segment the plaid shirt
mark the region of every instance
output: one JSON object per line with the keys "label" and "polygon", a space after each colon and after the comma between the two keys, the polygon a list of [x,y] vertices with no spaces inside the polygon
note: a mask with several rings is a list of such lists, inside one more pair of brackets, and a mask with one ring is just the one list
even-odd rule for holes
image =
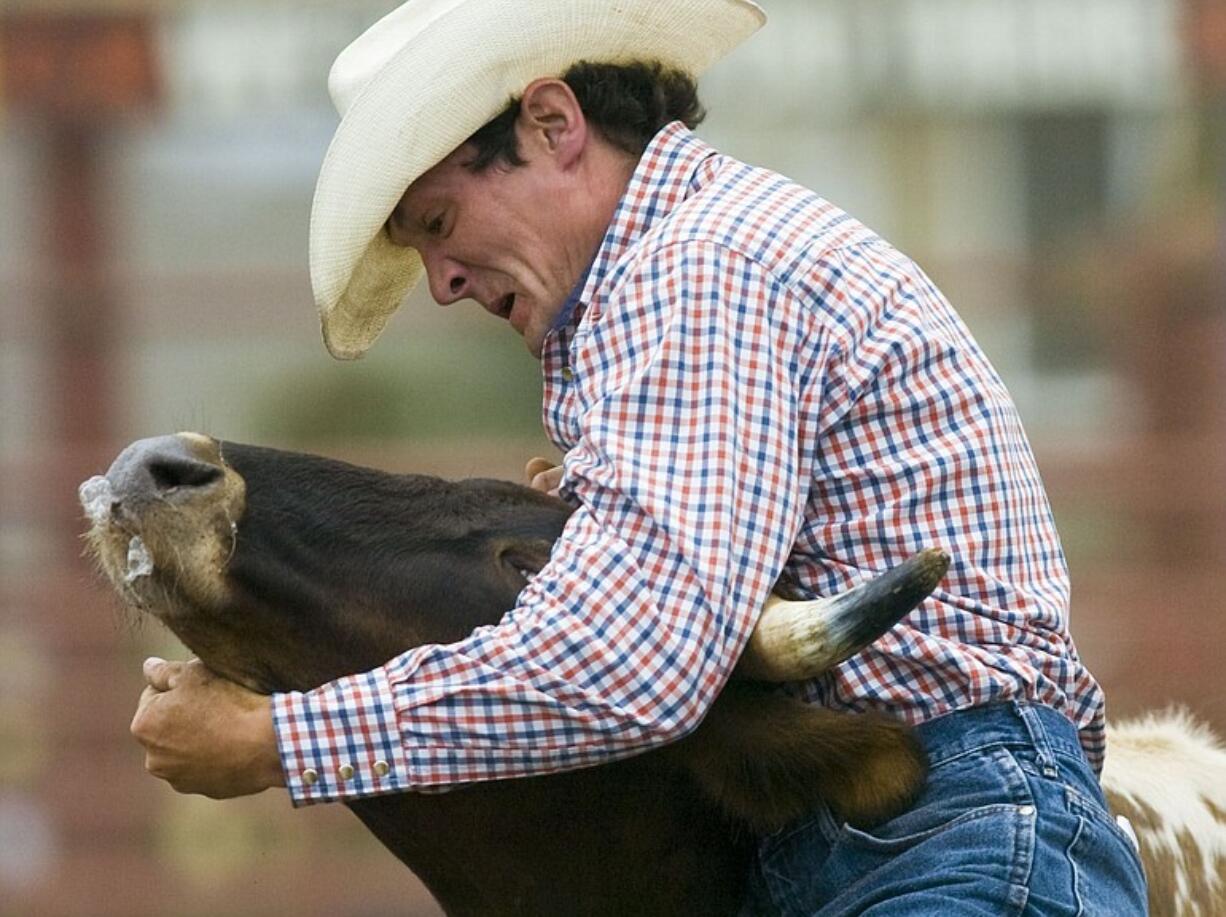
{"label": "plaid shirt", "polygon": [[1077,725],[1096,769],[1103,754],[1103,697],[1068,636],[1068,572],[1033,457],[1006,389],[956,313],[917,266],[847,214],[777,174],[720,155],[676,122],[658,133],[641,159],[572,307],[546,339],[543,356],[545,428],[565,456],[561,494],[577,507],[546,565],[502,621],[450,646],[422,645],[375,670],[304,693],[275,696],[274,714],[288,786],[295,804],[536,774],[601,763],[674,740],[697,726],[738,658],[765,598],[781,572],[816,596],[842,591],[927,546],[941,546],[954,558],[951,571],[935,595],[871,647],[796,692],[816,703],[845,710],[883,709],[914,723],[954,710],[1009,698],[1026,698],[1060,709]]}

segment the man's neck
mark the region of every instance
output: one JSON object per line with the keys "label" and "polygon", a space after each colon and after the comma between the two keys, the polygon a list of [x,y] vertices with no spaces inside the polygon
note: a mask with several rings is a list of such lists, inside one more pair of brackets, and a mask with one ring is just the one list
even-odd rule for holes
{"label": "man's neck", "polygon": [[616,148],[597,136],[589,145],[583,166],[584,172],[582,178],[588,189],[587,205],[572,251],[576,279],[585,276],[596,255],[637,166],[639,157]]}

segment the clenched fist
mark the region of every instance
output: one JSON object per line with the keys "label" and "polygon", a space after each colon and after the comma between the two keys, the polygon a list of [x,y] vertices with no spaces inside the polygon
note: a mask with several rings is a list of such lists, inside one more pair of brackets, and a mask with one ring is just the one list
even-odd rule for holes
{"label": "clenched fist", "polygon": [[146,751],[145,766],[149,773],[166,781],[178,792],[225,798],[253,794],[284,783],[272,718],[271,699],[213,674],[198,660],[171,663],[155,657],[145,660],[143,670],[148,686],[142,691],[130,730]]}

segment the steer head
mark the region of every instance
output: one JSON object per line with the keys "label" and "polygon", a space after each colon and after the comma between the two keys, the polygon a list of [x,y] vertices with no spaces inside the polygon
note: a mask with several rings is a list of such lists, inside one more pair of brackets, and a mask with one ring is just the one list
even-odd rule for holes
{"label": "steer head", "polygon": [[[372,668],[414,645],[455,642],[512,608],[528,577],[543,568],[571,510],[563,501],[508,482],[478,479],[451,482],[429,476],[387,473],[317,456],[224,442],[192,432],[137,441],[122,452],[107,472],[82,484],[79,496],[92,525],[87,537],[90,550],[126,605],[159,618],[215,672],[258,691],[305,690],[354,671]],[[929,593],[948,568],[948,556],[932,549],[845,594],[806,603],[769,599],[736,672],[739,677],[779,682],[814,677],[873,641]]]}
{"label": "steer head", "polygon": [[420,644],[453,642],[498,619],[491,611],[512,609],[527,577],[542,567],[571,510],[558,499],[504,482],[485,480],[450,482],[424,476],[387,474],[319,457],[217,441],[194,433],[138,441],[122,453],[106,474],[82,484],[81,498],[93,524],[87,537],[93,555],[126,604],[160,619],[215,672],[259,691],[304,690],[348,673],[380,665],[394,654]]}

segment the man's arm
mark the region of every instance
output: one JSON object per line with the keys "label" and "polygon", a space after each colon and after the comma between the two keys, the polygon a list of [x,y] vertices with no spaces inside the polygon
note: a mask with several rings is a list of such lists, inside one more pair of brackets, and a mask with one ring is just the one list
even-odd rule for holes
{"label": "man's arm", "polygon": [[773,281],[735,252],[704,244],[694,251],[668,250],[629,287],[633,296],[607,304],[607,317],[589,330],[588,362],[575,363],[576,444],[568,451],[563,495],[580,504],[550,560],[503,621],[453,645],[419,647],[373,671],[345,678],[310,692],[274,695],[273,714],[287,787],[296,804],[559,771],[609,761],[680,737],[696,727],[732,669],[788,553],[801,517],[807,484],[798,469],[800,423],[794,372],[814,372],[821,348],[778,323],[799,324],[797,307]]}
{"label": "man's arm", "polygon": [[377,669],[307,692],[275,695],[274,712],[288,785],[296,804],[549,773],[607,762],[676,740],[696,728],[727,678],[788,555],[803,515],[811,450],[798,445],[809,429],[798,381],[818,379],[831,352],[813,334],[815,319],[776,279],[738,252],[718,245],[697,243],[669,246],[642,260],[598,316],[588,316],[573,350],[565,404],[563,497],[578,505],[547,563],[502,621],[455,644],[421,646]]}

